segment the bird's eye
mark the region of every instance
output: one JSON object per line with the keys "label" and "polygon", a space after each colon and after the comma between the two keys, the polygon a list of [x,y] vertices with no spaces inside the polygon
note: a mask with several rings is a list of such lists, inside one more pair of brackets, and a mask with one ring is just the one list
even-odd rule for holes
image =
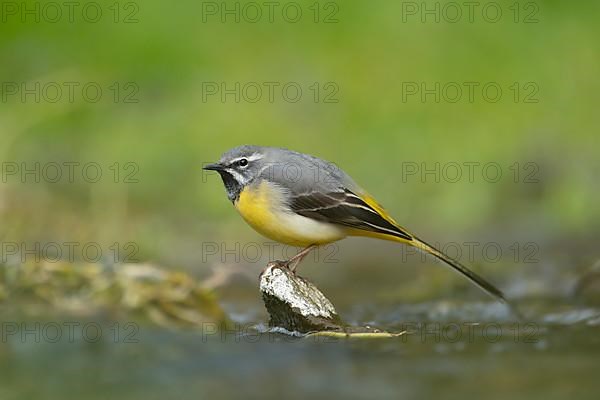
{"label": "bird's eye", "polygon": [[249,162],[248,161],[247,159],[243,158],[238,161],[238,165],[243,168],[247,167]]}

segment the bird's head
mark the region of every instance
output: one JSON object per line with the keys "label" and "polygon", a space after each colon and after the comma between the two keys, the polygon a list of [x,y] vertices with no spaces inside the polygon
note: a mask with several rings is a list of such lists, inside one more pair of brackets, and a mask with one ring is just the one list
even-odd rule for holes
{"label": "bird's head", "polygon": [[220,174],[226,189],[228,197],[232,202],[236,201],[244,187],[260,175],[266,165],[268,165],[266,148],[258,146],[244,145],[232,149],[223,154],[218,162],[206,165],[202,169],[216,171]]}

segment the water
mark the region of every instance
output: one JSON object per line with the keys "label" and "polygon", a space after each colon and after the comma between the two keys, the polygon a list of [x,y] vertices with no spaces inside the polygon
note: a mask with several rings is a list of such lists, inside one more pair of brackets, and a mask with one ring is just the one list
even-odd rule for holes
{"label": "water", "polygon": [[168,329],[146,324],[136,324],[139,329],[125,328],[124,321],[117,325],[108,317],[99,324],[103,336],[97,342],[91,327],[85,337],[78,326],[71,341],[64,329],[61,340],[50,344],[51,325],[38,340],[30,333],[23,341],[22,332],[6,336],[0,346],[0,398],[4,400],[84,398],[89,399],[142,399],[255,398],[276,397],[297,398],[408,398],[413,397],[438,398],[538,399],[597,398],[600,348],[600,309],[589,307],[561,306],[549,307],[540,313],[539,304],[522,307],[530,320],[518,322],[498,304],[482,302],[464,303],[429,302],[410,305],[362,306],[345,310],[347,318],[367,325],[370,319],[389,331],[408,330],[407,334],[394,338],[374,339],[295,338],[280,334],[258,332],[265,327],[260,320],[250,321],[248,317],[258,318],[262,313],[252,305],[248,315],[240,315],[237,325],[227,332],[215,332],[209,324],[200,329]]}

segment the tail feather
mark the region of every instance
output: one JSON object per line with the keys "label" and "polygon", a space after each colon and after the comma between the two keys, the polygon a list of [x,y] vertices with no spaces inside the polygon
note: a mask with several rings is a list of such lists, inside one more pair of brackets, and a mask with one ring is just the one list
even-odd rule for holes
{"label": "tail feather", "polygon": [[450,266],[468,279],[494,298],[504,303],[508,303],[502,291],[497,288],[492,284],[471,270],[466,267],[456,260],[450,257],[423,241],[413,236],[413,240],[407,243],[432,255]]}
{"label": "tail feather", "polygon": [[[346,224],[356,229],[348,230],[351,234],[374,237],[383,239],[392,240],[411,245],[434,256],[450,266],[497,300],[508,305],[508,303],[504,295],[500,290],[480,276],[466,267],[456,260],[448,256],[442,252],[411,234],[407,230],[402,227],[377,203],[373,197],[364,192],[358,197],[353,192],[349,192],[354,196],[363,202],[362,204],[370,209],[378,218],[374,218],[367,209],[364,214],[359,214],[359,225],[354,220],[352,224]],[[363,210],[353,210],[352,215],[356,216]]]}

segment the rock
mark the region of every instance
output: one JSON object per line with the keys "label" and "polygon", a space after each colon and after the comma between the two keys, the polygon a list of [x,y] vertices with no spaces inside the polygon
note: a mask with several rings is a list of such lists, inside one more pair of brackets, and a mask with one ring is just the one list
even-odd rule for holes
{"label": "rock", "polygon": [[282,262],[269,262],[267,267],[260,275],[260,289],[265,306],[270,316],[269,326],[273,328],[282,328],[291,332],[306,333],[320,331],[344,331],[344,326],[333,305],[317,287],[305,279],[293,273]]}

